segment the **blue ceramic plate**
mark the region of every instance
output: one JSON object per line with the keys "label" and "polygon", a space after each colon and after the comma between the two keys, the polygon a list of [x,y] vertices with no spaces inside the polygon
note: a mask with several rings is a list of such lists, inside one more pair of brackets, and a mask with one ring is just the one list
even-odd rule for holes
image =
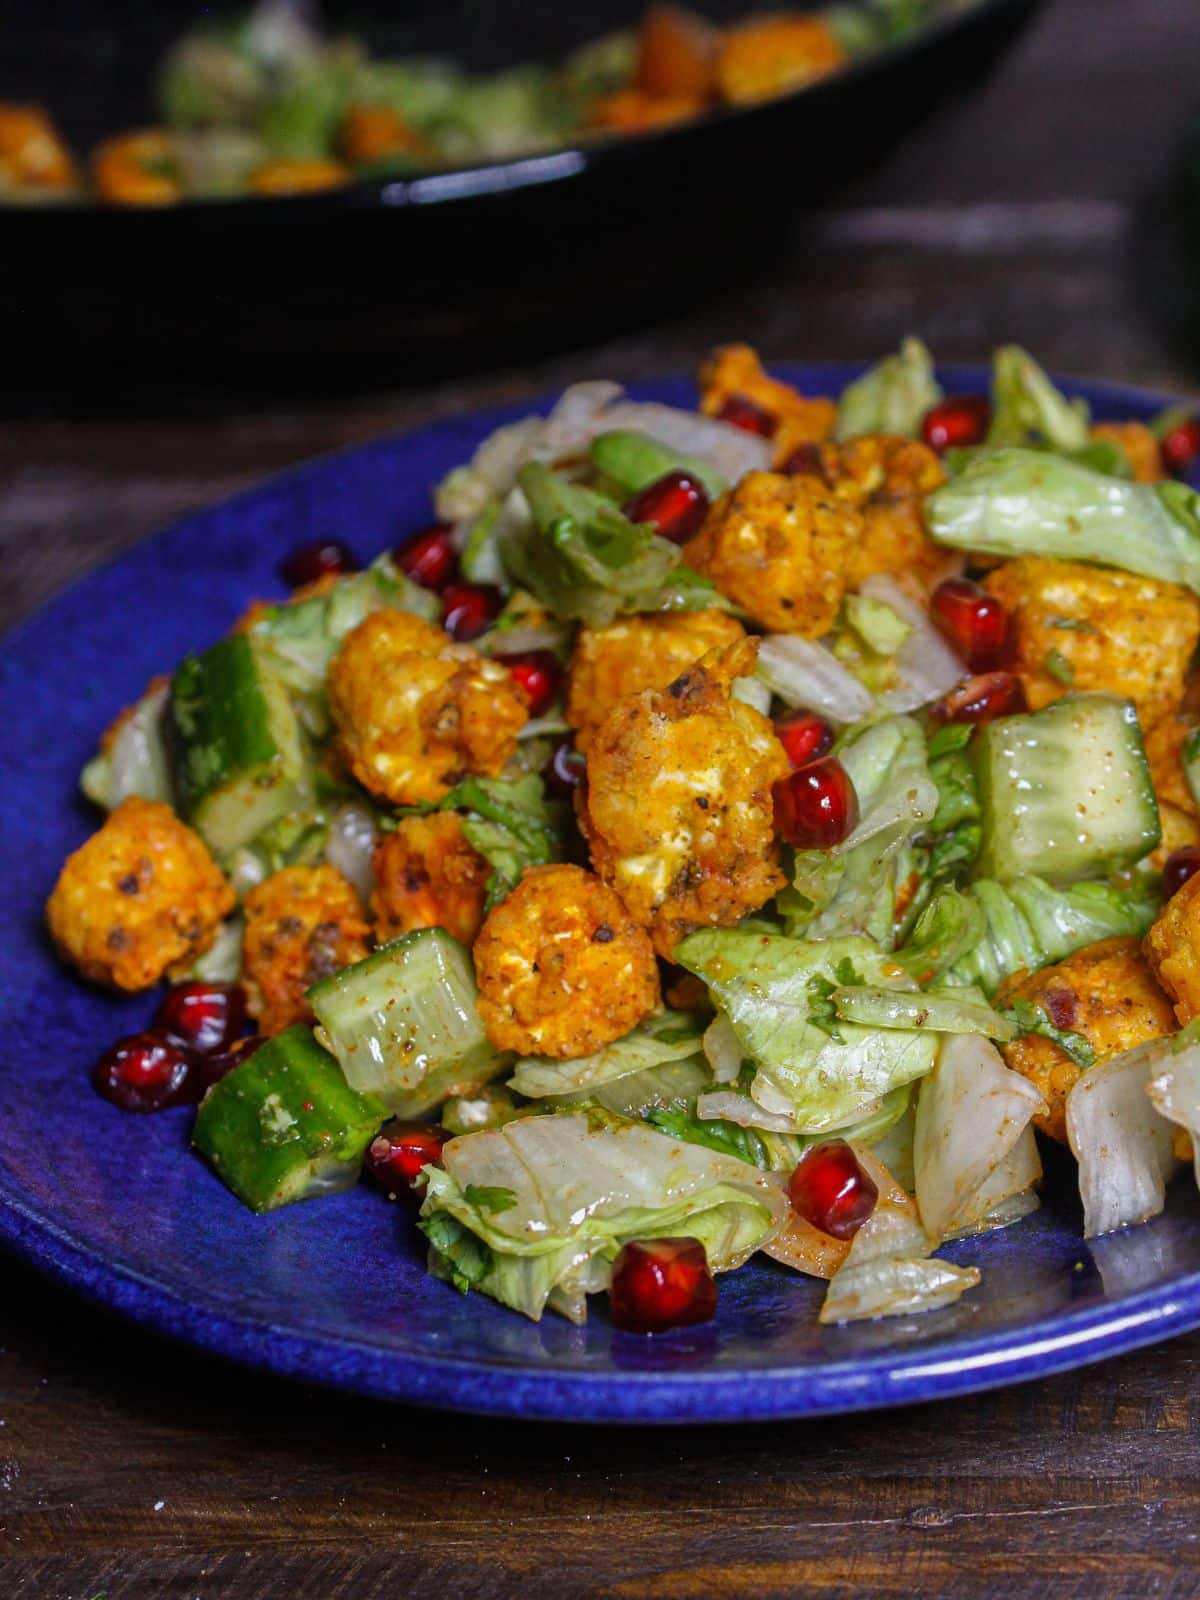
{"label": "blue ceramic plate", "polygon": [[[821,1289],[766,1261],[722,1279],[718,1317],[703,1328],[648,1340],[613,1332],[601,1300],[584,1329],[550,1316],[540,1325],[428,1278],[408,1215],[365,1188],[258,1219],[243,1208],[187,1149],[190,1111],[131,1118],[96,1098],[86,1079],[99,1048],[149,1019],[153,999],[118,1000],[84,987],[58,967],[42,930],[41,907],[63,858],[96,824],[76,790],[78,773],[116,709],[135,698],[149,678],[222,634],[253,596],[277,593],[276,563],[299,542],[339,534],[367,558],[429,520],[428,486],[516,410],[446,423],[318,462],[175,527],[75,586],[9,638],[0,654],[0,702],[6,707],[5,780],[0,786],[0,858],[5,862],[7,923],[0,964],[0,1239],[46,1271],[144,1325],[265,1370],[384,1397],[470,1411],[573,1420],[704,1421],[796,1416],[928,1399],[1047,1374],[1200,1326],[1200,1208],[1191,1182],[1176,1184],[1166,1215],[1147,1226],[1085,1246],[1069,1173],[1052,1174],[1044,1209],[1007,1231],[950,1248],[948,1256],[980,1265],[984,1282],[955,1307],[922,1317],[822,1330],[815,1321]],[[1076,385],[1102,416],[1146,416],[1165,402],[1142,393]],[[838,392],[849,371],[819,366],[790,374],[811,392]],[[641,386],[639,396],[690,404],[692,387],[681,380]],[[982,389],[981,372],[948,372],[948,389]]]}

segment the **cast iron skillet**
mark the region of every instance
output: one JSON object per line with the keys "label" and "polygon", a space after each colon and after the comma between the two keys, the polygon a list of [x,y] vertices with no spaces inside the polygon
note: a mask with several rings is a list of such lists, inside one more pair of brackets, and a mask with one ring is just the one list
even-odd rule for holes
{"label": "cast iron skillet", "polygon": [[198,202],[163,210],[117,211],[82,205],[24,210],[0,208],[9,303],[37,337],[26,360],[41,378],[57,369],[72,387],[89,376],[114,385],[140,368],[202,371],[228,387],[261,387],[264,362],[278,383],[310,383],[318,365],[366,360],[398,377],[397,356],[434,367],[478,367],[630,315],[757,255],[798,210],[826,199],[852,174],[880,159],[942,100],[971,88],[1031,15],[1039,0],[984,0],[806,90],[757,106],[731,109],[679,127],[497,164],[283,199]]}

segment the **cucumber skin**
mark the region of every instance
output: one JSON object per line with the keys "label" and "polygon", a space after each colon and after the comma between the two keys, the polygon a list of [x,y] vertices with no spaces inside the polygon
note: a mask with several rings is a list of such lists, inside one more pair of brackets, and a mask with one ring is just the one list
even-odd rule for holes
{"label": "cucumber skin", "polygon": [[[487,1038],[475,1007],[476,991],[469,952],[441,928],[423,928],[398,937],[359,962],[331,975],[308,991],[308,1002],[349,1083],[381,1098],[395,1116],[421,1116],[448,1097],[475,1092],[509,1067],[512,1057],[496,1051]],[[430,1031],[419,995],[425,992],[452,996],[466,1043],[462,1047]]]}
{"label": "cucumber skin", "polygon": [[298,806],[307,793],[307,769],[298,721],[283,687],[271,672],[262,646],[243,634],[232,634],[198,657],[188,656],[176,672],[171,687],[167,725],[182,813],[221,858],[253,840],[263,829]]}
{"label": "cucumber skin", "polygon": [[335,1058],[317,1044],[309,1027],[297,1024],[270,1039],[209,1090],[197,1113],[192,1142],[231,1191],[255,1213],[264,1213],[301,1200],[352,1186],[358,1177],[364,1152],[386,1117],[386,1108],[372,1096],[361,1095],[349,1088]]}
{"label": "cucumber skin", "polygon": [[[1053,884],[1067,884],[1088,878],[1100,878],[1133,865],[1149,854],[1162,839],[1159,812],[1134,704],[1113,694],[1099,693],[1068,694],[1037,712],[1003,718],[979,728],[969,748],[977,785],[983,822],[983,838],[974,876],[1004,881],[1023,876],[1038,876]],[[1096,839],[1080,838],[1081,823],[1069,821],[1069,811],[1090,815],[1095,819]],[[1045,770],[1055,746],[1060,754],[1053,786],[1040,776],[1028,777],[1028,768]],[[1085,788],[1097,765],[1106,763],[1105,794]],[[1057,811],[1063,834],[1056,839],[1045,832]]]}

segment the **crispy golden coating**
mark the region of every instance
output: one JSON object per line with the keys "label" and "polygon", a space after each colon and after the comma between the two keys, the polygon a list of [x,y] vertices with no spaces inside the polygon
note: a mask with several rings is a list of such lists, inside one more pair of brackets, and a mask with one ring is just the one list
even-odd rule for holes
{"label": "crispy golden coating", "polygon": [[[1098,1061],[1177,1031],[1170,1004],[1141,953],[1136,937],[1113,937],[1081,949],[1059,963],[1034,973],[1019,971],[1003,983],[994,1002],[999,1009],[1019,998],[1039,1004],[1056,1028],[1080,1034],[1092,1046]],[[1019,1037],[1002,1048],[1008,1066],[1028,1078],[1041,1091],[1049,1110],[1034,1119],[1037,1126],[1059,1142],[1066,1143],[1065,1106],[1070,1089],[1083,1071],[1058,1044],[1038,1033]]]}
{"label": "crispy golden coating", "polygon": [[587,760],[587,783],[576,801],[596,872],[618,892],[632,916],[651,931],[657,951],[667,958],[685,934],[705,926],[733,926],[784,886],[773,825],[772,785],[790,771],[787,758],[765,716],[729,696],[728,683],[752,670],[757,643],[747,637],[689,668],[665,690],[647,690],[619,701],[592,737]]}
{"label": "crispy golden coating", "polygon": [[845,573],[854,547],[863,537],[864,519],[857,509],[837,499],[816,479],[752,471],[714,504],[700,530],[684,549],[684,561],[710,578],[720,592],[738,604],[766,629],[817,638],[831,629],[846,587]]}
{"label": "crispy golden coating", "polygon": [[548,865],[527,869],[514,891],[488,914],[473,951],[480,993],[477,1005],[490,1040],[498,1049],[565,1058],[587,1054],[623,1036],[660,1006],[658,968],[648,936],[630,917],[617,895],[589,872],[574,865]]}
{"label": "crispy golden coating", "polygon": [[634,87],[646,94],[658,98],[684,98],[702,102],[711,99],[716,89],[715,64],[721,38],[720,31],[698,15],[670,4],[655,4],[643,15],[638,34],[638,57],[634,74]]}
{"label": "crispy golden coating", "polygon": [[863,535],[851,549],[845,575],[847,586],[853,589],[872,573],[914,574],[926,583],[945,566],[945,552],[933,544],[925,530],[922,508],[924,497],[945,482],[945,471],[936,454],[920,441],[889,434],[863,434],[840,443],[826,442],[793,459],[790,471],[818,479],[831,494],[859,510],[863,518]]}
{"label": "crispy golden coating", "polygon": [[790,385],[766,375],[755,350],[745,344],[719,346],[712,351],[700,370],[701,409],[708,415],[717,416],[729,399],[747,398],[776,421],[773,438],[774,462],[782,462],[800,445],[819,442],[829,437],[836,421],[837,405],[825,397],[808,398]]}
{"label": "crispy golden coating", "polygon": [[59,953],[91,981],[124,991],[138,991],[185,969],[212,944],[223,918],[234,908],[235,895],[200,838],[163,803],[128,797],[112,812],[101,828],[67,859],[45,909],[49,928]]}
{"label": "crispy golden coating", "polygon": [[1119,571],[1050,558],[1024,556],[1004,563],[985,577],[984,586],[1005,604],[1014,617],[1017,671],[1031,709],[1037,710],[1071,690],[1106,690],[1133,698],[1144,732],[1178,710],[1184,694],[1184,675],[1200,637],[1200,600],[1183,587]]}
{"label": "crispy golden coating", "polygon": [[1183,1025],[1200,1015],[1200,874],[1192,877],[1167,901],[1143,940],[1143,952],[1159,984],[1172,999],[1176,1016]]}
{"label": "crispy golden coating", "polygon": [[379,944],[419,928],[440,926],[465,945],[473,943],[483,920],[489,865],[467,841],[459,814],[448,812],[399,819],[395,831],[383,835],[374,852],[374,887],[370,907]]}
{"label": "crispy golden coating", "polygon": [[790,92],[838,70],[846,60],[846,53],[829,25],[822,18],[791,13],[750,19],[727,30],[717,59],[716,75],[722,99],[735,104],[760,101]]}
{"label": "crispy golden coating", "polygon": [[1200,721],[1193,715],[1177,715],[1161,719],[1145,737],[1145,748],[1156,794],[1161,805],[1165,803],[1194,816],[1200,815],[1200,811],[1187,780],[1182,758],[1184,745],[1200,725]]}
{"label": "crispy golden coating", "polygon": [[392,107],[375,104],[354,104],[347,109],[340,136],[341,152],[347,161],[354,164],[380,161],[395,155],[409,155],[422,162],[437,162],[438,150]]}
{"label": "crispy golden coating", "polygon": [[1111,440],[1122,448],[1129,460],[1136,482],[1156,482],[1166,477],[1158,441],[1148,427],[1139,422],[1112,423],[1097,423],[1090,430],[1093,438]]}
{"label": "crispy golden coating", "polygon": [[439,627],[402,611],[386,609],[371,614],[345,637],[330,667],[328,681],[330,707],[342,754],[354,775],[368,790],[399,805],[439,800],[464,776],[497,774],[514,751],[517,732],[528,719],[527,699],[503,664],[486,659],[468,645],[454,643]]}
{"label": "crispy golden coating", "polygon": [[274,1035],[295,1022],[311,1021],[312,1015],[305,992],[320,980],[369,954],[369,929],[355,888],[331,865],[288,867],[270,876],[250,891],[244,902],[245,925],[242,978],[250,1014],[258,1020],[260,1032]]}
{"label": "crispy golden coating", "polygon": [[170,205],[181,199],[183,191],[178,172],[177,153],[172,135],[165,129],[152,128],[106,139],[92,152],[91,165],[93,182],[100,198],[110,204],[144,206]]}
{"label": "crispy golden coating", "polygon": [[711,610],[629,616],[600,629],[580,629],[568,673],[565,718],[576,731],[576,748],[586,753],[592,732],[621,698],[650,688],[663,689],[685,669],[714,647],[731,644],[745,635],[742,626],[726,612]]}
{"label": "crispy golden coating", "polygon": [[594,99],[588,109],[587,126],[596,131],[633,132],[685,122],[699,115],[705,108],[703,100],[688,96],[654,96],[636,88],[628,88]]}
{"label": "crispy golden coating", "polygon": [[249,182],[251,192],[265,196],[282,196],[321,191],[340,186],[349,180],[351,174],[340,163],[324,158],[308,159],[279,157],[266,162],[252,173]]}
{"label": "crispy golden coating", "polygon": [[30,104],[0,103],[0,193],[40,191],[48,195],[68,192],[76,186],[76,170],[69,150],[51,119],[41,106]]}

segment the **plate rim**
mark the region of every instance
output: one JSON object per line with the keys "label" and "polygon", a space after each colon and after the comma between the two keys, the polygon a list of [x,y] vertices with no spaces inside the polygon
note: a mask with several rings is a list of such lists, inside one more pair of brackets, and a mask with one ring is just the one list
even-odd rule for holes
{"label": "plate rim", "polygon": [[[0,1155],[0,1245],[86,1299],[151,1331],[254,1370],[383,1399],[466,1413],[544,1421],[658,1425],[780,1420],[921,1403],[1034,1380],[1135,1350],[1200,1327],[1200,1269],[1112,1301],[1060,1312],[1041,1324],[970,1335],[925,1347],[899,1346],[813,1365],[791,1364],[751,1369],[639,1371],[629,1366],[596,1371],[553,1360],[538,1366],[490,1355],[482,1360],[390,1350],[350,1336],[284,1328],[255,1311],[236,1313],[211,1301],[200,1302],[95,1250],[23,1198]],[[498,406],[434,418],[420,426],[324,452],[172,521],[66,584],[0,637],[0,662],[55,608],[152,544],[215,512],[226,514],[272,498],[286,483],[394,448],[397,441],[468,423],[473,433],[551,406],[559,390]],[[1134,416],[1188,399],[1140,386],[1055,374],[1065,391]],[[862,361],[778,361],[769,370],[820,392],[854,377],[870,364]],[[938,365],[938,375],[950,390],[979,388],[988,369],[970,363]],[[691,381],[678,372],[629,382],[630,396],[658,397]]]}

